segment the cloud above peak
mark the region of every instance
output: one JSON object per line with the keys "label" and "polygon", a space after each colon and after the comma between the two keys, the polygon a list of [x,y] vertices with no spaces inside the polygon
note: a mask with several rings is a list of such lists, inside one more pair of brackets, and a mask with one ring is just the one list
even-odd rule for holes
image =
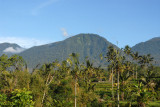
{"label": "cloud above peak", "polygon": [[64,37],[68,37],[69,35],[66,29],[65,28],[61,28],[62,33]]}
{"label": "cloud above peak", "polygon": [[3,52],[8,53],[19,53],[25,50],[26,49],[17,47],[14,49],[13,47],[9,47],[4,50],[3,51]]}

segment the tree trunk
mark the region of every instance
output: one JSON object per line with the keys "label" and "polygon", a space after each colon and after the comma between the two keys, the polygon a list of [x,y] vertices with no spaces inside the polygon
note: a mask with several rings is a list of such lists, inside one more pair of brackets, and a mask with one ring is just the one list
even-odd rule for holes
{"label": "tree trunk", "polygon": [[[47,78],[46,85],[45,83],[46,87],[50,84],[53,79],[54,76],[50,76],[50,74],[50,72]],[[43,105],[44,99],[46,95],[46,90],[44,88],[44,91],[42,99],[42,107]],[[51,77],[50,82],[49,79],[50,77]]]}
{"label": "tree trunk", "polygon": [[117,84],[117,97],[118,103],[118,107],[120,107],[119,104],[119,71],[118,71]]}
{"label": "tree trunk", "polygon": [[44,91],[42,101],[42,105],[43,107],[43,103],[46,93],[45,89]]}
{"label": "tree trunk", "polygon": [[129,104],[129,107],[131,107],[131,101]]}
{"label": "tree trunk", "polygon": [[76,78],[75,81],[75,107],[76,107],[76,93],[77,95],[76,90]]}
{"label": "tree trunk", "polygon": [[122,87],[123,89],[121,95],[121,100],[124,101],[124,94],[125,96],[124,91],[124,87],[125,83],[126,82],[122,81]]}
{"label": "tree trunk", "polygon": [[133,67],[133,78],[135,78],[135,71]]}
{"label": "tree trunk", "polygon": [[114,96],[113,83],[113,67],[112,69],[112,100],[114,100]]}
{"label": "tree trunk", "polygon": [[137,79],[137,65],[136,67],[136,81]]}
{"label": "tree trunk", "polygon": [[121,100],[124,101],[124,92],[122,92],[121,95]]}

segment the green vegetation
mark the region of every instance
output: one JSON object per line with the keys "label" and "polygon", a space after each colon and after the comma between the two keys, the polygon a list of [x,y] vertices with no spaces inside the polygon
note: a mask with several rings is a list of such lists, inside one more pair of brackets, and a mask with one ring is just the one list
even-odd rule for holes
{"label": "green vegetation", "polygon": [[94,65],[90,59],[86,57],[85,61],[79,61],[80,54],[75,53],[71,53],[68,58],[60,62],[57,60],[41,65],[36,66],[30,74],[26,63],[21,56],[15,55],[9,57],[6,55],[2,55],[0,58],[0,106],[23,107],[66,107],[107,107],[105,106],[114,107],[120,106],[123,107],[144,107],[148,106],[153,107],[158,107],[160,103],[159,101],[160,99],[160,71],[159,73],[160,68],[152,65],[153,58],[149,54],[141,56],[136,52],[132,52],[130,47],[128,46],[121,50],[117,50],[114,46],[109,46],[107,53],[101,56],[101,60],[108,62],[109,64],[102,67]]}
{"label": "green vegetation", "polygon": [[132,46],[132,50],[136,52],[137,51],[138,51],[140,55],[145,55],[150,54],[155,58],[155,62],[153,62],[153,64],[158,65],[160,65],[160,54],[159,56],[160,50],[160,37],[155,37],[157,38],[154,38],[145,42],[140,43],[136,45],[133,47]]}
{"label": "green vegetation", "polygon": [[[108,41],[104,38],[99,36],[100,35],[92,34],[79,34],[65,40],[57,42],[44,45],[40,46],[36,46],[28,49],[18,54],[24,58],[29,68],[33,68],[37,65],[39,64],[50,63],[55,60],[62,61],[67,59],[69,54],[74,53],[78,53],[80,54],[79,59],[80,62],[84,62],[86,56],[89,56],[90,61],[91,61],[95,64],[93,65],[100,66],[98,65],[105,66],[106,64],[107,63],[103,60],[100,60],[99,55],[102,54],[103,56],[107,53],[108,49],[107,51],[108,46],[113,45],[113,44]],[[140,56],[141,55],[145,55],[150,54],[155,58],[154,62],[151,62],[155,65],[160,65],[160,54],[159,56],[160,50],[160,38],[158,37],[156,38],[154,38],[145,42],[140,43],[132,47],[132,51],[134,52],[138,52]],[[5,53],[3,52],[6,48],[11,47],[13,47],[13,49],[20,48],[22,48],[21,47],[15,44],[3,43],[4,44],[0,44],[0,57],[2,54],[6,54],[10,56],[14,54],[12,53]],[[118,49],[119,48],[114,45],[114,48]]]}
{"label": "green vegetation", "polygon": [[[71,37],[63,41],[53,43],[45,45],[33,47],[19,54],[21,56],[25,59],[27,63],[30,68],[33,68],[38,64],[50,63],[55,60],[62,61],[67,59],[69,54],[74,53],[79,53],[79,61],[84,63],[86,55],[87,56],[89,56],[89,58],[94,64],[95,65],[104,65],[105,61],[100,60],[99,57],[100,54],[105,55],[107,47],[112,44],[105,39],[95,34],[78,34],[78,35]],[[115,48],[117,48],[116,45]]]}
{"label": "green vegetation", "polygon": [[[101,65],[101,66],[106,65],[106,62],[104,60],[100,60],[99,55],[101,54],[104,56],[107,52],[108,51],[107,48],[111,45],[115,46],[113,47],[117,49],[119,48],[117,47],[108,41],[104,38],[99,36],[100,35],[92,34],[79,34],[65,40],[53,43],[40,46],[36,46],[26,50],[19,54],[21,56],[25,59],[27,63],[29,68],[33,68],[38,64],[50,63],[55,60],[62,61],[67,59],[69,54],[74,53],[78,53],[80,54],[79,59],[80,62],[84,62],[86,56],[89,56],[90,60],[96,65],[98,66]],[[138,52],[140,56],[141,55],[145,55],[150,54],[155,58],[155,62],[151,62],[155,65],[160,65],[160,54],[159,56],[160,50],[160,38],[154,38],[150,40],[145,42],[140,43],[132,47],[132,51],[134,52]],[[121,52],[120,48],[119,51]]]}

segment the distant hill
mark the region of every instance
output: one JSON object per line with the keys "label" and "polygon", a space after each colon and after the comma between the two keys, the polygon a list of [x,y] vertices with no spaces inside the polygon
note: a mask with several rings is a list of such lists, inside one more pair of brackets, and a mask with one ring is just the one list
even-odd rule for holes
{"label": "distant hill", "polygon": [[[28,64],[30,68],[32,68],[36,66],[37,64],[41,64],[55,61],[56,59],[59,61],[60,61],[64,60],[70,56],[68,55],[74,52],[75,53],[79,53],[80,57],[79,56],[80,61],[84,61],[85,57],[88,56],[90,60],[92,60],[93,61],[95,65],[102,65],[106,62],[105,61],[101,61],[99,56],[101,53],[104,57],[107,52],[107,49],[109,45],[112,45],[117,48],[119,47],[117,47],[108,41],[104,38],[99,36],[100,35],[92,34],[79,34],[65,40],[57,42],[39,46],[36,46],[25,50],[25,49],[16,44],[6,43],[1,43],[0,46],[0,55],[5,54],[9,55],[18,54],[24,58]],[[157,63],[157,65],[160,65],[160,37],[156,37],[145,42],[142,42],[132,47],[133,52],[134,51],[138,51],[140,55],[150,54],[152,55]]]}
{"label": "distant hill", "polygon": [[137,44],[134,46],[132,48],[133,51],[137,51],[142,55],[151,54],[151,56],[153,56],[155,61],[156,61],[157,64],[160,65],[160,37],[155,37],[157,38],[153,38],[145,42],[140,42],[142,43]]}
{"label": "distant hill", "polygon": [[63,41],[53,43],[40,46],[36,46],[26,50],[19,54],[29,63],[27,64],[31,67],[35,66],[40,63],[40,64],[50,62],[52,62],[57,59],[59,61],[60,61],[64,60],[70,56],[68,55],[74,52],[75,53],[79,53],[80,57],[79,56],[80,61],[84,61],[85,57],[88,56],[95,64],[99,64],[102,63],[99,56],[101,54],[105,54],[109,45],[113,45],[104,38],[99,36],[100,35],[92,34],[78,34],[78,35],[71,37]]}
{"label": "distant hill", "polygon": [[19,53],[23,51],[25,49],[23,48],[18,45],[14,43],[0,43],[0,57],[2,54],[6,54],[10,56],[11,55]]}

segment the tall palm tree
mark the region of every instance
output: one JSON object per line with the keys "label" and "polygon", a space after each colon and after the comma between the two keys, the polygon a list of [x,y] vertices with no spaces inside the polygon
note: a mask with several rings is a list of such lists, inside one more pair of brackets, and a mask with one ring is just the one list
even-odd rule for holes
{"label": "tall palm tree", "polygon": [[132,59],[136,61],[135,69],[136,73],[136,81],[137,79],[137,74],[138,76],[137,71],[137,65],[138,61],[140,58],[139,53],[137,52],[133,53],[135,52],[131,53],[131,55]]}
{"label": "tall palm tree", "polygon": [[[79,69],[80,64],[79,66],[79,60],[78,59],[79,55],[75,53],[73,53],[69,56],[71,56],[72,61],[69,59],[68,60],[69,63],[72,68],[71,75],[73,76],[75,83],[75,88],[74,86],[75,90],[75,107],[77,107],[77,97],[76,99],[77,93],[77,82]],[[73,63],[71,62],[73,61]]]}
{"label": "tall palm tree", "polygon": [[132,73],[132,68],[133,70],[132,63],[129,61],[124,61],[121,66],[120,79],[121,85],[120,83],[122,93],[121,96],[122,100],[124,100],[124,91],[125,87],[127,84],[128,82],[129,84],[129,80],[130,80],[132,76],[129,74]]}
{"label": "tall palm tree", "polygon": [[85,79],[86,87],[87,90],[85,91],[89,91],[91,88],[91,78],[95,71],[94,66],[93,68],[93,63],[91,63],[87,58],[86,62],[86,66],[84,70],[84,75]]}
{"label": "tall palm tree", "polygon": [[[129,62],[129,60],[130,55],[133,59],[134,55],[135,54],[132,54],[131,47],[130,47],[127,45],[126,45],[123,51],[124,51],[125,54],[127,54],[128,60]],[[134,76],[134,70],[133,72],[133,78]],[[135,55],[139,55],[137,53]],[[137,58],[137,56],[134,57]]]}
{"label": "tall palm tree", "polygon": [[121,64],[122,57],[118,55],[120,54],[118,50],[116,50],[116,59],[115,60],[116,64],[117,78],[117,93],[118,107],[119,107],[119,100],[120,102],[119,93],[119,82],[120,72],[122,69],[122,62]]}
{"label": "tall palm tree", "polygon": [[108,53],[107,51],[106,57],[108,60],[108,62],[111,62],[112,68],[111,68],[112,82],[112,99],[114,99],[114,95],[113,84],[113,78],[114,64],[116,62],[114,62],[116,58],[116,51],[113,46],[109,46],[108,49]]}

